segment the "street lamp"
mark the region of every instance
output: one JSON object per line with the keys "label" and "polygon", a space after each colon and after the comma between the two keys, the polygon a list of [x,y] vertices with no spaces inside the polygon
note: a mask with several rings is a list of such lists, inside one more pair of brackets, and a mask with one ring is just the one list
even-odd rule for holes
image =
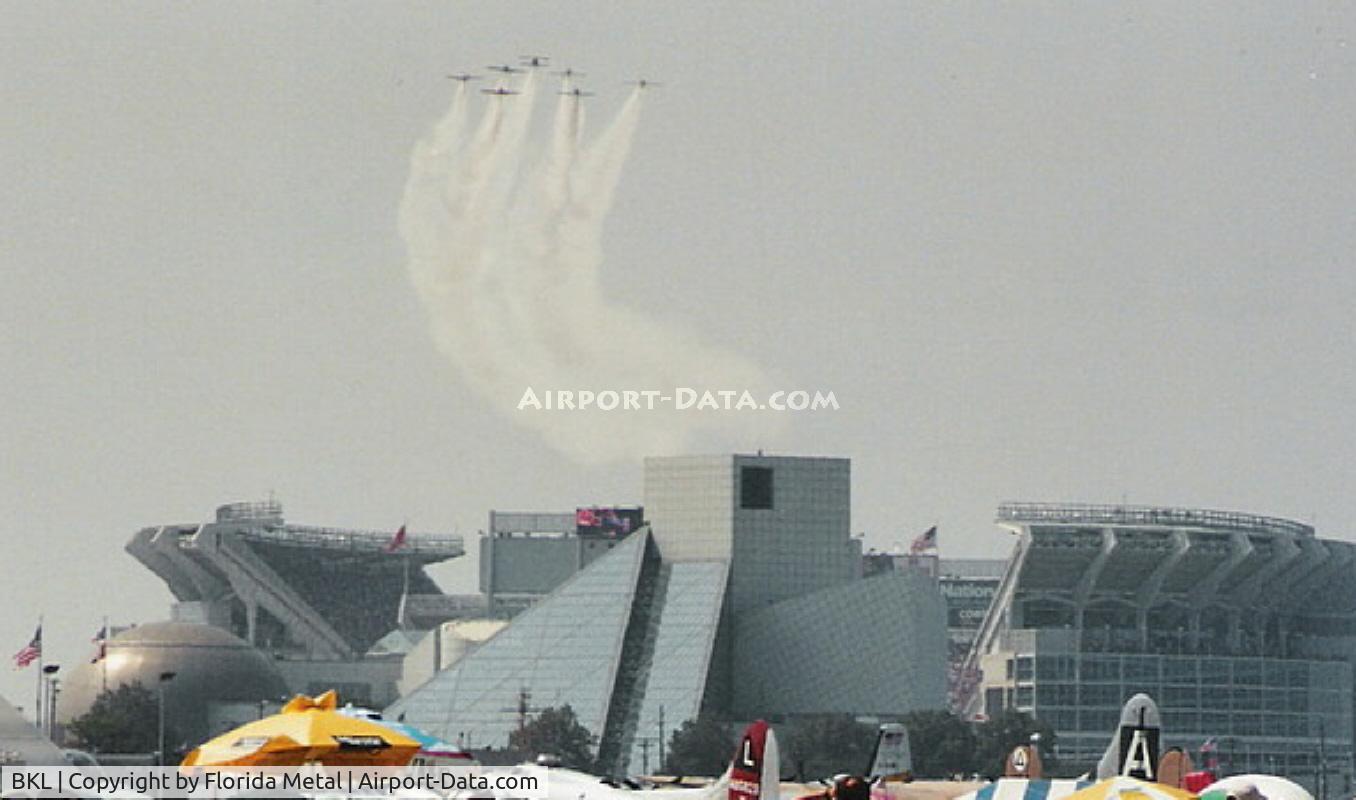
{"label": "street lamp", "polygon": [[158,690],[158,739],[157,766],[165,766],[165,685],[176,676],[176,672],[167,671],[159,673]]}
{"label": "street lamp", "polygon": [[49,701],[50,724],[49,727],[49,737],[55,743],[59,745],[62,743],[58,739],[58,732],[56,727],[57,713],[57,703],[61,683],[54,675],[51,679],[51,685]]}
{"label": "street lamp", "polygon": [[52,663],[44,665],[42,671],[46,678],[44,689],[44,700],[43,705],[46,711],[46,719],[39,721],[40,730],[44,730],[49,739],[54,738],[54,730],[55,716],[53,705],[55,695],[56,675],[60,668],[59,664]]}

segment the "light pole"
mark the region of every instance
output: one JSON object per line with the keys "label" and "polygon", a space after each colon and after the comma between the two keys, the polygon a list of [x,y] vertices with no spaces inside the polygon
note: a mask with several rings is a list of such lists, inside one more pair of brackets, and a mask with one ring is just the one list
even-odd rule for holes
{"label": "light pole", "polygon": [[53,739],[55,715],[52,708],[55,689],[56,675],[60,668],[59,664],[45,664],[42,669],[42,673],[45,677],[43,707],[46,713],[45,718],[39,721],[39,728],[44,731],[49,739]]}
{"label": "light pole", "polygon": [[60,746],[61,742],[58,739],[58,732],[56,727],[57,711],[57,702],[60,689],[60,682],[54,675],[51,679],[51,686],[49,700],[49,712],[50,716],[49,737],[52,741]]}
{"label": "light pole", "polygon": [[159,673],[158,690],[158,737],[157,766],[165,766],[165,688],[167,683],[175,677],[176,673],[172,671],[168,671]]}

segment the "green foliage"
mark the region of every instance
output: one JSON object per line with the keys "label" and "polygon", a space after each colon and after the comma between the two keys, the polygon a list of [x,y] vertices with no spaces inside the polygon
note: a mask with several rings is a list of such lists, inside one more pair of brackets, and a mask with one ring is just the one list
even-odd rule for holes
{"label": "green foliage", "polygon": [[732,727],[709,716],[700,716],[696,719],[685,721],[680,728],[674,732],[669,743],[664,771],[670,775],[718,776],[723,773],[733,756],[736,736]]}
{"label": "green foliage", "polygon": [[1032,733],[1040,734],[1040,751],[1046,777],[1052,775],[1055,769],[1053,750],[1055,743],[1055,731],[1047,724],[1039,721],[1028,714],[1014,710],[1005,710],[988,721],[977,725],[975,729],[975,755],[974,770],[985,776],[999,776],[1003,774],[1006,758],[1015,747],[1030,743]]}
{"label": "green foliage", "polygon": [[[71,722],[66,729],[74,737],[80,748],[103,753],[148,753],[158,749],[159,704],[156,695],[139,683],[132,683],[102,692],[87,713]],[[181,740],[175,731],[166,728],[166,742],[176,742]]]}
{"label": "green foliage", "polygon": [[906,715],[903,722],[909,733],[914,774],[921,778],[944,778],[956,774],[967,774],[975,771],[976,736],[969,726],[957,716],[945,711],[918,711]]}
{"label": "green foliage", "polygon": [[560,759],[562,765],[573,769],[588,770],[593,766],[593,756],[591,746],[592,734],[580,724],[574,711],[569,705],[545,709],[534,719],[509,735],[509,748],[535,754],[549,754]]}
{"label": "green foliage", "polygon": [[860,774],[868,768],[877,733],[875,726],[857,722],[851,715],[835,714],[796,718],[786,729],[786,765],[793,767],[795,779],[802,781],[828,778],[840,773]]}

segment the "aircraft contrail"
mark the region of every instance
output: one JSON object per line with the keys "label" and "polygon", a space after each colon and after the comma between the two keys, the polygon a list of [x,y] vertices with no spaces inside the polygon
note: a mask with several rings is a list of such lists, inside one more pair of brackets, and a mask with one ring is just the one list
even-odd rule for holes
{"label": "aircraft contrail", "polygon": [[703,342],[691,333],[617,303],[601,282],[602,234],[640,118],[641,90],[633,92],[611,123],[589,143],[585,141],[581,97],[562,94],[545,142],[534,142],[532,119],[538,79],[530,71],[515,94],[488,95],[483,116],[472,128],[469,93],[462,81],[445,116],[415,148],[400,212],[400,230],[408,251],[411,280],[428,313],[435,342],[476,391],[510,419],[536,430],[550,445],[579,461],[593,462],[683,451],[704,437],[720,448],[765,443],[757,436],[770,434],[768,420],[750,412],[649,410],[549,412],[517,409],[525,391],[653,389],[667,394],[678,388],[763,392],[768,384],[761,369],[742,356]]}

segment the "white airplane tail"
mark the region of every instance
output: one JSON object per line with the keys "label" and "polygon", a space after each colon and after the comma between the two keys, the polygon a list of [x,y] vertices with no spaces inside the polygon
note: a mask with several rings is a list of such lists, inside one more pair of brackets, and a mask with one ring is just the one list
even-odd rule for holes
{"label": "white airplane tail", "polygon": [[870,764],[866,773],[868,781],[886,780],[900,777],[912,771],[910,742],[907,730],[903,725],[896,723],[887,723],[880,725]]}
{"label": "white airplane tail", "polygon": [[1098,764],[1094,778],[1100,780],[1121,776],[1135,777],[1142,780],[1157,781],[1161,728],[1161,719],[1157,706],[1148,695],[1141,693],[1133,696],[1123,707],[1118,727],[1107,750]]}

